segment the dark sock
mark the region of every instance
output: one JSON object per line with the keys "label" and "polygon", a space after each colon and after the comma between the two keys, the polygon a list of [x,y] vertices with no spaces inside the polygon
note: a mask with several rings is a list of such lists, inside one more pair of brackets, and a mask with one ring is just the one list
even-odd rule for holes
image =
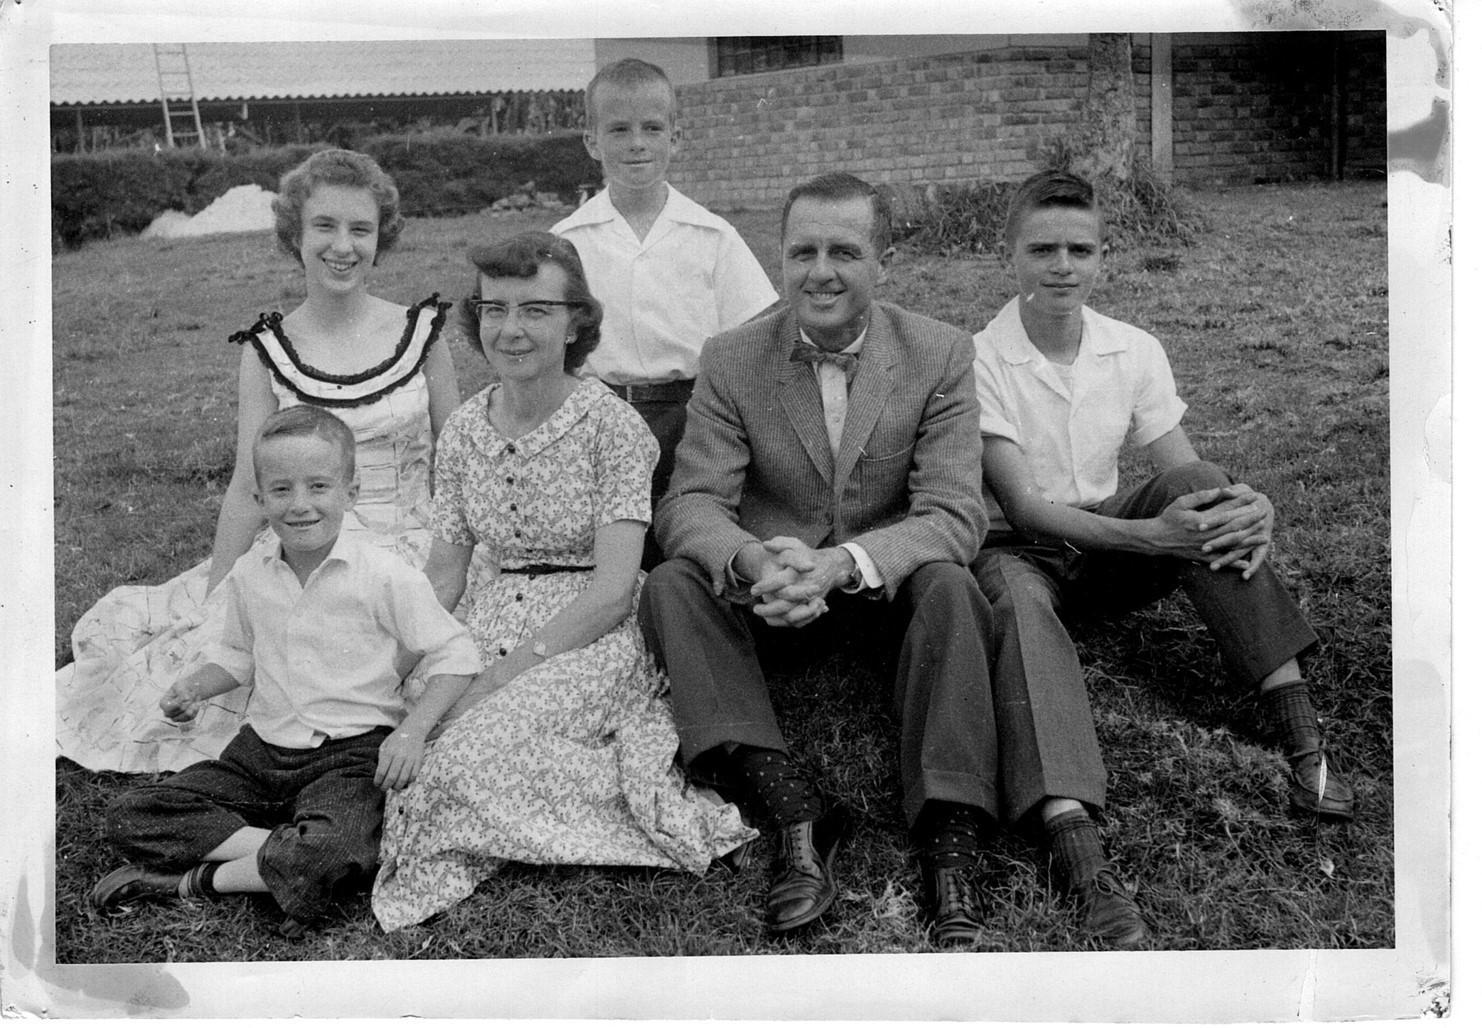
{"label": "dark sock", "polygon": [[182,875],[179,890],[180,898],[215,898],[219,896],[214,887],[214,875],[220,864],[216,862],[203,862]]}
{"label": "dark sock", "polygon": [[1044,825],[1048,836],[1052,874],[1057,875],[1071,888],[1088,883],[1093,880],[1100,869],[1108,864],[1097,827],[1085,810],[1073,810],[1054,816]]}
{"label": "dark sock", "polygon": [[789,755],[781,751],[744,745],[740,745],[731,753],[736,776],[758,805],[762,814],[777,827],[801,821],[815,820],[822,815],[824,806],[823,797],[814,784],[806,778]]}
{"label": "dark sock", "polygon": [[918,818],[916,833],[923,859],[929,866],[944,867],[961,867],[974,863],[979,847],[977,812],[972,806],[948,801],[928,800]]}
{"label": "dark sock", "polygon": [[1322,738],[1320,724],[1312,704],[1306,681],[1298,680],[1260,693],[1261,704],[1274,733],[1286,756],[1293,757],[1320,750]]}

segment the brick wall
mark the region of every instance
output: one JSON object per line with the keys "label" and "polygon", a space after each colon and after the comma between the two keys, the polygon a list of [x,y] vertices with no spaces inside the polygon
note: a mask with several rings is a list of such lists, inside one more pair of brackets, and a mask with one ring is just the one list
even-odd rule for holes
{"label": "brick wall", "polygon": [[984,52],[822,67],[747,76],[677,87],[685,146],[671,173],[674,184],[707,205],[726,207],[766,205],[780,200],[794,184],[825,171],[848,170],[875,184],[918,184],[1018,178],[1037,170],[1040,147],[1076,124],[1087,73],[1085,47],[1066,48],[1009,48]]}
{"label": "brick wall", "polygon": [[[686,144],[672,171],[673,182],[702,203],[722,208],[776,204],[794,184],[823,171],[848,170],[879,186],[1020,178],[1040,168],[1042,148],[1077,130],[1088,72],[1084,45],[1058,47],[1019,47],[793,70],[682,85],[677,90]],[[1320,33],[1266,33],[1255,35],[1174,38],[1172,107],[1174,182],[1255,182],[1327,176],[1331,160],[1330,124],[1334,34]],[[1383,33],[1342,33],[1342,73],[1348,84],[1349,165],[1383,165],[1385,130],[1385,46]],[[1141,41],[1133,49],[1138,154],[1150,154],[1152,120],[1151,47]]]}
{"label": "brick wall", "polygon": [[[1258,37],[1257,43],[1175,44],[1173,51],[1173,134],[1175,181],[1263,182],[1327,176],[1331,159],[1331,108],[1334,37],[1319,33],[1291,33]],[[1375,140],[1382,141],[1385,128],[1383,103],[1384,43],[1382,34],[1344,39],[1343,44],[1350,94],[1349,104],[1350,150],[1372,151]]]}

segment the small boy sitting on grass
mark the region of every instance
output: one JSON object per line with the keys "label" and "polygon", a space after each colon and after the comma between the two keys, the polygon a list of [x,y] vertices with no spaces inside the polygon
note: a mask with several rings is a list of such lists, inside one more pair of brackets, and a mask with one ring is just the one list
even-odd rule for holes
{"label": "small boy sitting on grass", "polygon": [[[1107,250],[1104,221],[1091,183],[1066,172],[1044,172],[1025,181],[1007,210],[1002,243],[1019,291],[975,339],[983,471],[992,528],[972,570],[993,606],[997,651],[993,682],[1004,762],[1012,766],[1009,807],[1019,816],[1039,812],[1061,882],[1086,900],[1088,929],[1112,944],[1144,935],[1136,909],[1111,873],[1087,809],[1104,805],[1106,780],[1075,647],[1062,622],[1134,610],[1182,586],[1207,626],[1236,685],[1255,690],[1290,766],[1290,806],[1297,814],[1345,822],[1353,817],[1354,794],[1326,759],[1323,736],[1298,660],[1317,639],[1267,562],[1274,510],[1267,497],[1199,458],[1180,424],[1184,412],[1165,353],[1154,336],[1085,307]],[[1118,454],[1126,439],[1146,449],[1158,472],[1147,482],[1119,489]]]}
{"label": "small boy sitting on grass", "polygon": [[[224,893],[269,892],[287,917],[279,931],[294,938],[326,910],[337,884],[375,870],[385,792],[406,786],[418,773],[429,732],[482,666],[468,631],[440,605],[426,576],[392,555],[339,531],[358,494],[354,437],[344,422],[321,408],[300,404],[267,418],[254,442],[255,495],[281,545],[253,549],[239,559],[226,585],[226,631],[203,665],[179,681],[160,699],[161,710],[173,721],[188,721],[212,698],[254,679],[245,725],[219,758],[198,763],[160,782],[129,791],[110,804],[105,824],[110,841],[136,861],[102,878],[89,897],[90,908],[104,912],[137,901],[212,897]],[[400,693],[402,678],[420,656],[428,682],[419,699],[406,711]]]}

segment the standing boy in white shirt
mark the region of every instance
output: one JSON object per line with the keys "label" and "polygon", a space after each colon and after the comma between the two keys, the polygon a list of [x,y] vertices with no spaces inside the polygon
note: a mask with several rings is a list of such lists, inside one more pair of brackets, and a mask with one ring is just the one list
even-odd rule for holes
{"label": "standing boy in white shirt", "polygon": [[[298,404],[266,419],[253,449],[257,497],[281,546],[249,550],[226,579],[226,625],[221,641],[205,653],[206,663],[173,685],[159,704],[170,720],[188,721],[212,698],[254,679],[245,725],[220,756],[118,797],[106,812],[109,840],[136,861],[105,876],[88,897],[92,909],[107,911],[138,901],[201,898],[236,892],[269,892],[287,917],[279,931],[293,938],[324,912],[336,887],[377,865],[384,792],[409,785],[420,767],[428,734],[482,666],[469,632],[440,605],[427,578],[399,558],[339,531],[357,496],[354,437],[344,422],[320,407]],[[428,685],[408,711],[400,694],[401,681],[420,656]]]}
{"label": "standing boy in white shirt", "polygon": [[[586,148],[603,167],[607,187],[550,230],[570,240],[577,248],[593,292],[603,305],[602,344],[584,366],[636,408],[660,443],[660,458],[652,481],[655,506],[667,488],[703,341],[750,319],[773,304],[778,297],[763,269],[733,226],[675,190],[666,180],[669,163],[679,142],[674,91],[664,71],[653,64],[630,58],[605,65],[586,88]],[[660,558],[650,530],[642,566],[650,569]]]}
{"label": "standing boy in white shirt", "polygon": [[[1274,509],[1266,497],[1199,458],[1179,423],[1186,407],[1177,394],[1166,355],[1154,336],[1085,308],[1106,251],[1102,218],[1091,184],[1066,172],[1044,172],[1024,182],[1005,215],[1004,246],[1020,291],[975,339],[984,479],[992,528],[972,570],[994,607],[996,649],[993,680],[996,706],[1020,717],[1000,719],[1000,736],[1010,805],[1016,817],[1039,811],[1063,882],[1083,896],[1098,882],[1120,894],[1086,808],[1105,805],[1105,778],[1076,649],[1060,620],[1129,611],[1182,586],[1208,627],[1236,684],[1257,691],[1291,767],[1290,806],[1300,814],[1335,820],[1352,819],[1353,792],[1326,760],[1321,731],[1297,660],[1318,640],[1267,563]],[[1119,489],[1116,459],[1126,439],[1146,449],[1159,473],[1140,485]],[[1123,916],[1108,918],[1108,941],[1142,934],[1124,906]]]}

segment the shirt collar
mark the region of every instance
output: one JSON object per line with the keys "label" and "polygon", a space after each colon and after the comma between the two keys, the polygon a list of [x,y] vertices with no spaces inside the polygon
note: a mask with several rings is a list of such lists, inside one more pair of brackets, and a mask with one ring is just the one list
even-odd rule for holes
{"label": "shirt collar", "polygon": [[[351,565],[358,550],[357,543],[344,531],[343,526],[329,553],[319,567],[321,568],[332,563]],[[261,560],[265,566],[288,565],[282,556],[282,544],[275,534],[274,545],[264,549]]]}
{"label": "shirt collar", "polygon": [[[848,354],[858,354],[862,349],[865,337],[868,332],[868,322],[865,327],[853,342],[838,352]],[[816,345],[807,334],[800,324],[798,329],[801,340],[811,345]]]}
{"label": "shirt collar", "polygon": [[[1009,364],[1021,364],[1043,360],[1043,356],[1028,337],[1019,313],[1019,298],[1015,296],[1007,302],[994,319],[1002,331],[996,334],[1001,355]],[[1102,316],[1088,307],[1082,306],[1082,347],[1089,346],[1092,353],[1102,356],[1126,350],[1129,344],[1117,334],[1101,331]]]}
{"label": "shirt collar", "polygon": [[[709,228],[720,228],[726,224],[723,220],[681,193],[670,182],[665,204],[656,220],[655,225],[665,220]],[[599,193],[569,216],[568,225],[572,227],[610,222],[621,217],[612,202],[609,187],[604,187]]]}

